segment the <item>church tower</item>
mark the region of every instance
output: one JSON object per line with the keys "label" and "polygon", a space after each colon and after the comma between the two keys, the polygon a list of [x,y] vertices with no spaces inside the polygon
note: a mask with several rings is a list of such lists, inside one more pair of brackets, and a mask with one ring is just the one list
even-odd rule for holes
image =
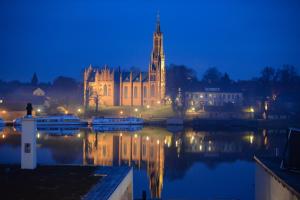
{"label": "church tower", "polygon": [[153,49],[151,55],[151,59],[149,67],[149,73],[150,95],[150,99],[153,100],[153,98],[158,101],[162,100],[165,98],[166,86],[166,76],[165,61],[165,57],[163,47],[163,33],[161,32],[160,23],[160,18],[158,14],[157,18],[156,27],[156,31],[154,32],[153,39]]}

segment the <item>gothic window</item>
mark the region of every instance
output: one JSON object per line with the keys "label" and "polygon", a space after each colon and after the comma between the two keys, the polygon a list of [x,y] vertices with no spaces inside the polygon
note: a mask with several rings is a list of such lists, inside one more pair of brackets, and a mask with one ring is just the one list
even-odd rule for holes
{"label": "gothic window", "polygon": [[127,144],[125,143],[123,147],[123,153],[125,157],[127,154]]}
{"label": "gothic window", "polygon": [[108,96],[108,92],[107,85],[105,84],[103,89],[104,91],[104,96]]}
{"label": "gothic window", "polygon": [[124,86],[124,98],[127,99],[128,97],[128,86]]}
{"label": "gothic window", "polygon": [[146,156],[146,145],[144,143],[142,146],[142,152],[143,156]]}
{"label": "gothic window", "polygon": [[143,93],[144,98],[147,98],[147,87],[146,86],[142,87],[144,88]]}
{"label": "gothic window", "polygon": [[151,85],[150,92],[151,97],[154,97],[155,95],[155,86],[153,85]]}
{"label": "gothic window", "polygon": [[138,89],[136,85],[134,88],[134,98],[138,98]]}
{"label": "gothic window", "polygon": [[133,150],[133,155],[136,156],[137,152],[137,145],[138,144],[134,143]]}

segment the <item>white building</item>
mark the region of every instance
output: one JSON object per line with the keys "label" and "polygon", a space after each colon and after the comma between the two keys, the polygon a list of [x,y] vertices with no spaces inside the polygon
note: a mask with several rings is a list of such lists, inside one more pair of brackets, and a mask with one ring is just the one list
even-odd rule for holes
{"label": "white building", "polygon": [[185,95],[185,103],[187,107],[192,107],[196,109],[202,109],[206,106],[223,106],[227,103],[230,103],[239,106],[241,106],[243,102],[243,96],[242,92],[234,91],[226,91],[222,90],[219,88],[205,88],[204,90],[195,92],[186,92]]}

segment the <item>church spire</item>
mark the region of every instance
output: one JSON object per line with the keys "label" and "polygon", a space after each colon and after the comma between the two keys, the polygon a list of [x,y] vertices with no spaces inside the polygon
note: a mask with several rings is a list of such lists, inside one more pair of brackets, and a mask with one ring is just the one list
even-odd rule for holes
{"label": "church spire", "polygon": [[159,33],[160,33],[160,15],[158,11],[157,16],[156,28],[156,32]]}

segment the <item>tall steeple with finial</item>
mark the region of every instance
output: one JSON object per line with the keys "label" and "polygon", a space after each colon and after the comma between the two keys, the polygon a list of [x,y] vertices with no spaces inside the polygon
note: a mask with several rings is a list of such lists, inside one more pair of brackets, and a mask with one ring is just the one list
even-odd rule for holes
{"label": "tall steeple with finial", "polygon": [[165,85],[166,81],[165,74],[165,57],[163,47],[163,34],[161,31],[160,20],[160,16],[158,12],[157,17],[156,26],[156,30],[153,35],[153,46],[149,68],[149,79],[152,84],[155,84],[155,91],[157,99],[155,100],[161,100],[165,98]]}
{"label": "tall steeple with finial", "polygon": [[160,15],[158,11],[157,15],[156,28],[156,33],[160,33]]}

